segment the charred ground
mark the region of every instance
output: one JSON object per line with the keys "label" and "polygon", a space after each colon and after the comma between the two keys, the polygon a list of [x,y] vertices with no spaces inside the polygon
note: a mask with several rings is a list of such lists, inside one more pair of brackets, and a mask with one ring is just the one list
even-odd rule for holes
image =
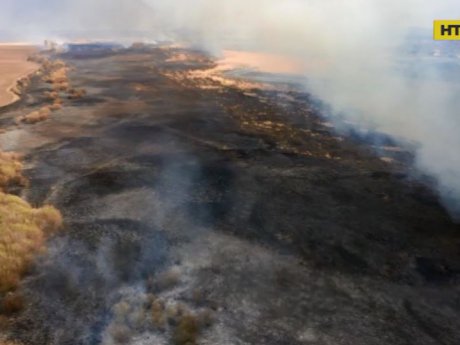
{"label": "charred ground", "polygon": [[[201,53],[178,49],[143,46],[133,48],[59,55],[71,69],[68,76],[74,86],[87,90],[85,98],[65,100],[61,109],[47,121],[32,125],[13,126],[16,114],[40,107],[47,86],[36,79],[23,100],[2,113],[2,123],[8,130],[0,136],[2,145],[25,154],[31,187],[23,193],[32,204],[53,203],[63,214],[66,228],[49,243],[48,253],[39,259],[21,288],[28,301],[25,309],[10,319],[4,328],[11,338],[27,344],[104,344],[121,343],[144,344],[414,344],[457,344],[460,340],[458,279],[460,271],[460,228],[451,222],[432,191],[416,177],[410,165],[412,155],[385,137],[378,151],[356,134],[337,134],[321,116],[321,107],[306,94],[287,86],[280,90],[249,89],[220,83],[215,79],[190,77],[190,72],[211,69],[215,63]],[[131,315],[142,313],[144,319],[133,321]],[[173,315],[162,324],[162,313]],[[173,59],[178,54],[186,55],[187,59]],[[167,308],[180,308],[176,315]],[[202,321],[206,312],[212,321]]]}

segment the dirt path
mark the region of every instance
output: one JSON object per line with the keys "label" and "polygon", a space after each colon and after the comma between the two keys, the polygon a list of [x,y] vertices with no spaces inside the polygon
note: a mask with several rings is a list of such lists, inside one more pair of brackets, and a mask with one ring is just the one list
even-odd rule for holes
{"label": "dirt path", "polygon": [[[213,67],[212,62],[204,59],[173,61],[171,49],[142,48],[137,50],[60,56],[73,67],[69,75],[73,86],[86,88],[86,98],[66,101],[50,120],[31,126],[12,127],[0,137],[0,144],[25,154],[32,186],[24,195],[33,203],[51,202],[62,211],[67,228],[49,243],[49,252],[40,258],[21,288],[29,301],[26,310],[14,317],[8,330],[13,338],[27,344],[274,344],[363,344],[435,344],[458,344],[460,337],[458,290],[460,228],[452,223],[431,192],[410,177],[410,153],[393,150],[394,164],[386,163],[357,138],[334,135],[329,125],[317,116],[317,106],[304,93],[251,90],[220,86],[215,80],[187,79],[189,70]],[[39,107],[46,85],[35,82],[23,107]],[[14,115],[3,114],[4,122]]]}

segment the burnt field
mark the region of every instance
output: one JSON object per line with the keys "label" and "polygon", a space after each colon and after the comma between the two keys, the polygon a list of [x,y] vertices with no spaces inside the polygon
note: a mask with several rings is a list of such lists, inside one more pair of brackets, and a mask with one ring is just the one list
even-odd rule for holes
{"label": "burnt field", "polygon": [[60,54],[52,57],[62,59],[70,69],[68,75],[73,86],[87,90],[84,98],[63,100],[62,107],[47,120],[33,125],[14,125],[14,117],[41,107],[47,84],[35,79],[21,101],[1,112],[1,124],[6,130],[0,137],[2,149],[23,152],[30,186],[21,192],[32,205],[51,203],[63,213],[65,228],[48,242],[48,251],[39,257],[20,287],[26,302],[23,311],[6,317],[1,330],[10,340],[32,345],[117,344],[266,344],[275,345],[318,344],[460,344],[460,297],[458,288],[460,269],[460,227],[452,222],[433,192],[411,168],[412,154],[383,135],[378,146],[351,132],[339,134],[321,116],[321,107],[311,97],[289,86],[263,88],[249,82],[229,80],[206,73],[215,66],[212,60],[198,52],[169,48],[140,46],[132,48]]}

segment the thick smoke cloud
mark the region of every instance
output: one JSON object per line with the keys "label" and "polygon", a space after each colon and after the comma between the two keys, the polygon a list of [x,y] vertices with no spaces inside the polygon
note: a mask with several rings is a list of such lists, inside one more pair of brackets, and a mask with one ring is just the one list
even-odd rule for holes
{"label": "thick smoke cloud", "polygon": [[[119,32],[126,30],[146,30],[152,39],[165,38],[187,40],[214,53],[230,48],[272,52],[303,59],[310,67],[307,72],[308,88],[317,96],[333,106],[336,111],[345,113],[348,119],[359,127],[369,127],[418,144],[416,163],[420,170],[437,178],[440,191],[453,215],[460,213],[460,124],[458,95],[460,90],[458,57],[435,59],[427,53],[424,57],[408,57],[405,52],[410,51],[416,39],[407,37],[416,28],[422,28],[421,35],[429,45],[432,19],[460,17],[460,4],[458,0],[428,1],[404,0],[234,0],[230,1],[202,0],[83,0],[75,1],[3,0],[0,31],[24,32],[25,37],[41,37],[55,31],[108,30]],[[456,76],[445,70],[447,64],[455,72]]]}
{"label": "thick smoke cloud", "polygon": [[[308,71],[308,86],[313,93],[333,106],[334,110],[342,113],[358,127],[372,128],[418,144],[416,163],[421,171],[437,178],[439,189],[446,205],[455,217],[460,214],[460,124],[458,95],[460,90],[459,76],[460,59],[451,57],[448,63],[444,57],[434,61],[429,47],[417,46],[419,39],[429,46],[433,19],[460,17],[460,3],[449,0],[438,2],[433,1],[423,2],[412,0],[396,1],[370,0],[288,0],[284,1],[264,0],[220,2],[207,0],[179,1],[144,0],[158,15],[157,20],[168,19],[161,25],[178,34],[192,34],[193,39],[213,51],[234,46],[245,49],[268,51],[304,59],[311,67]],[[408,57],[407,52],[416,49],[427,49],[426,55]],[[446,65],[458,74],[446,80]],[[448,49],[447,45],[440,50]]]}

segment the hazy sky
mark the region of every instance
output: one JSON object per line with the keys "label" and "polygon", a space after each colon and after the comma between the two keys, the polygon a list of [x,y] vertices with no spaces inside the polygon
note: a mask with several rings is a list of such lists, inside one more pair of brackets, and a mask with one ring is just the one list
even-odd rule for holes
{"label": "hazy sky", "polygon": [[[0,31],[7,31],[18,37],[37,36],[61,30],[126,30],[149,29],[156,26],[159,22],[165,23],[170,20],[164,16],[171,17],[172,22],[177,25],[177,20],[182,20],[181,26],[190,24],[191,19],[202,20],[209,20],[214,16],[221,18],[226,15],[241,14],[250,14],[244,19],[249,21],[252,14],[257,20],[258,14],[268,14],[273,8],[291,7],[301,12],[296,15],[303,15],[302,11],[308,10],[308,6],[313,7],[322,2],[322,7],[329,6],[332,13],[335,7],[342,9],[344,6],[350,8],[357,6],[373,7],[383,13],[394,9],[393,20],[399,21],[411,20],[411,25],[429,28],[433,19],[442,18],[460,17],[460,1],[456,0],[368,0],[364,2],[357,0],[342,1],[332,0],[286,0],[282,1],[264,0],[234,0],[230,1],[220,0],[49,0],[1,0],[0,23]],[[234,23],[234,28],[238,29],[240,17],[227,17]]]}
{"label": "hazy sky", "polygon": [[0,18],[0,31],[9,32],[11,37],[19,39],[40,40],[57,32],[66,31],[82,31],[111,30],[115,31],[147,29],[152,26],[150,19],[153,15],[151,8],[140,0],[76,0],[72,1],[66,0],[0,0],[1,5]]}

